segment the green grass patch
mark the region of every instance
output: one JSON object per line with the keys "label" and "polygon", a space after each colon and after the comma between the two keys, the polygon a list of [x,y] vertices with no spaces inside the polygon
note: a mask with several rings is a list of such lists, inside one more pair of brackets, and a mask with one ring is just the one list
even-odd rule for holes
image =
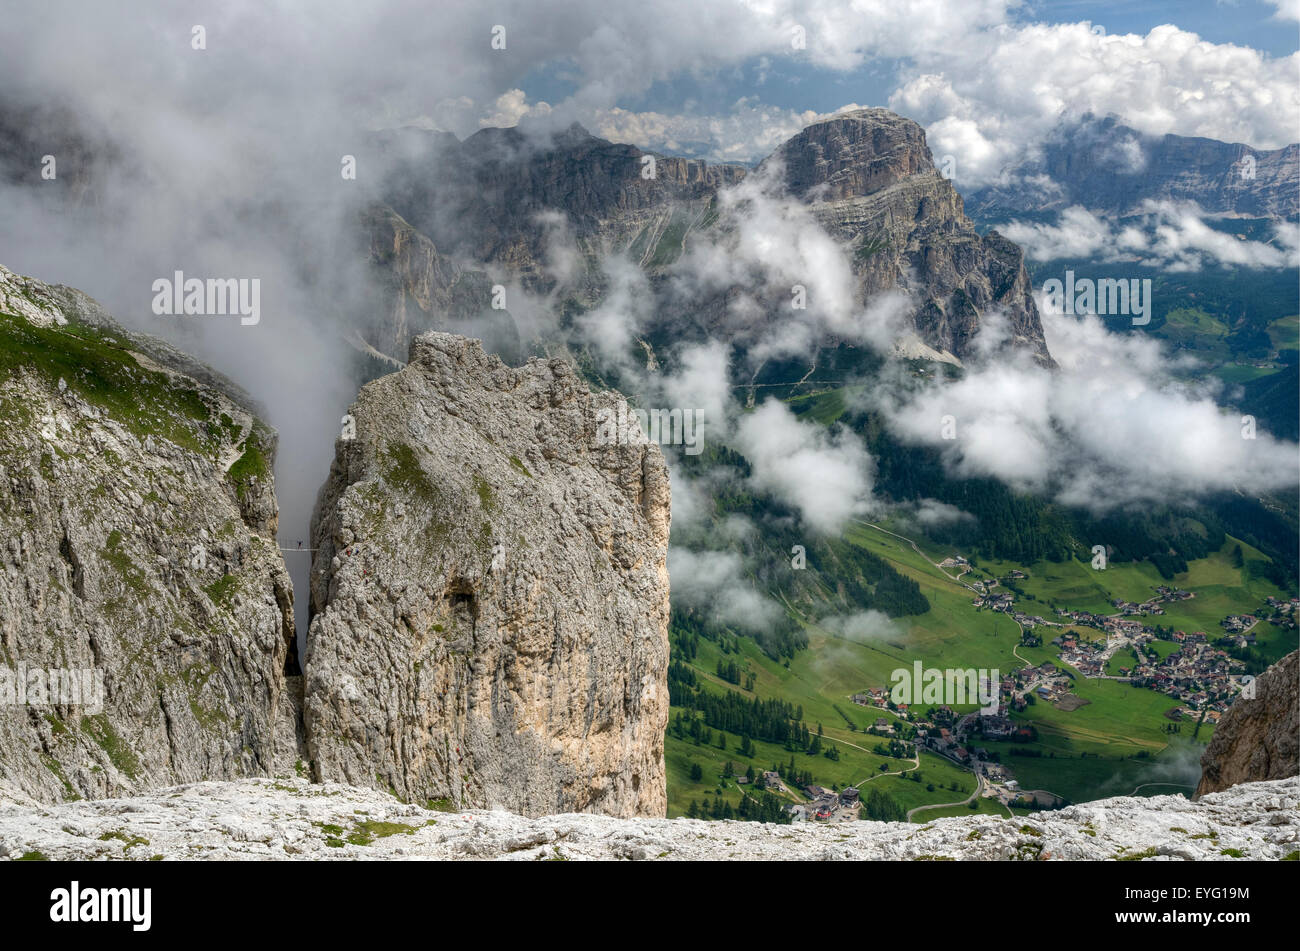
{"label": "green grass patch", "polygon": [[138,758],[127,742],[116,733],[105,714],[84,717],[82,723],[87,733],[105,752],[114,766],[122,773],[133,779],[137,778],[141,768]]}
{"label": "green grass patch", "polygon": [[207,455],[216,445],[207,428],[211,412],[197,389],[175,382],[168,374],[143,367],[128,348],[128,341],[118,339],[98,329],[74,323],[59,327],[38,327],[21,318],[0,313],[0,369],[10,373],[25,368],[39,373],[53,390],[62,378],[73,393],[102,409],[138,437],[158,435],[181,447]]}
{"label": "green grass patch", "polygon": [[384,474],[387,481],[413,494],[426,502],[435,502],[439,496],[437,490],[420,464],[413,448],[405,443],[393,442],[388,444],[385,452],[387,463]]}

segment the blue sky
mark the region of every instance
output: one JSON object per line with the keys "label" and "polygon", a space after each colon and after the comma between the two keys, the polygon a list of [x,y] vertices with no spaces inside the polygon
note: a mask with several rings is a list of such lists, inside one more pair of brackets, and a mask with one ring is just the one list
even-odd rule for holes
{"label": "blue sky", "polygon": [[[506,124],[556,108],[551,118],[574,116],[603,137],[664,151],[730,161],[756,161],[786,136],[818,117],[851,105],[886,106],[925,125],[935,152],[962,156],[958,181],[988,180],[1065,119],[1085,113],[1115,114],[1144,134],[1198,135],[1272,149],[1300,139],[1300,0],[1278,0],[1290,14],[1279,17],[1277,4],[1250,0],[1194,3],[1090,0],[1031,0],[1017,6],[997,0],[931,0],[894,4],[878,0],[772,0],[774,11],[762,16],[739,0],[697,0],[704,14],[728,11],[693,35],[680,16],[636,21],[636,41],[611,29],[612,54],[597,38],[606,25],[589,16],[579,28],[593,33],[577,43],[578,54],[541,57],[512,83],[513,97],[478,123]],[[794,53],[787,38],[791,23],[807,24],[807,48]],[[621,75],[607,82],[611,68]]]}
{"label": "blue sky", "polygon": [[1056,23],[1086,20],[1102,26],[1110,33],[1146,33],[1158,24],[1171,23],[1198,34],[1209,41],[1249,46],[1274,56],[1287,56],[1300,48],[1297,26],[1272,19],[1275,7],[1252,0],[1233,2],[1191,2],[1140,0],[1113,0],[1106,2],[1091,0],[1039,0],[1028,4],[1019,19]]}
{"label": "blue sky", "polygon": [[[861,68],[845,74],[792,59],[767,58],[754,58],[720,73],[699,77],[685,72],[669,80],[657,82],[646,92],[621,98],[619,105],[628,109],[712,114],[725,111],[740,97],[756,97],[766,104],[794,110],[832,111],[851,101],[867,105],[884,105],[898,84],[898,75],[906,61],[876,57]],[[1020,26],[1032,23],[1062,24],[1088,22],[1112,34],[1146,34],[1160,24],[1173,24],[1213,43],[1247,46],[1273,57],[1285,57],[1300,50],[1300,25],[1274,19],[1275,7],[1253,0],[1234,2],[1203,2],[1105,0],[1032,0],[1014,13],[1010,21]],[[530,74],[521,85],[531,100],[561,101],[577,87],[572,72],[565,64],[552,63]]]}

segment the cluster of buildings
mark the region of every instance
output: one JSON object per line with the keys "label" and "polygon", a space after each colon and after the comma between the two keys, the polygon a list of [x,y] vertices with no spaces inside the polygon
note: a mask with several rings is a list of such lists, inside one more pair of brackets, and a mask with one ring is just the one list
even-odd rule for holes
{"label": "cluster of buildings", "polygon": [[1194,597],[1193,592],[1158,586],[1154,597],[1142,602],[1133,602],[1117,599],[1111,602],[1118,611],[1118,615],[1105,615],[1082,611],[1058,609],[1057,615],[1077,625],[1093,627],[1111,634],[1133,636],[1144,630],[1144,626],[1137,616],[1157,616],[1166,613],[1160,605],[1164,603],[1187,600]]}
{"label": "cluster of buildings", "polygon": [[1111,603],[1124,615],[1161,615],[1165,613],[1160,605],[1164,603],[1187,600],[1194,597],[1193,592],[1170,588],[1166,586],[1155,587],[1156,595],[1143,602],[1137,603],[1116,599]]}
{"label": "cluster of buildings", "polygon": [[[1051,642],[1060,649],[1059,658],[1087,677],[1100,677],[1105,675],[1105,666],[1116,646],[1108,642],[1104,645],[1094,641],[1081,640],[1073,636],[1066,635],[1055,639]],[[1138,631],[1125,633],[1140,635],[1141,631],[1140,626]]]}
{"label": "cluster of buildings", "polygon": [[1269,596],[1266,600],[1267,609],[1266,618],[1272,624],[1287,629],[1295,630],[1297,626],[1297,616],[1300,612],[1300,598],[1293,598],[1289,600],[1280,600]]}
{"label": "cluster of buildings", "polygon": [[1118,648],[1131,646],[1139,659],[1133,666],[1117,665],[1118,679],[1126,680],[1135,686],[1151,688],[1181,701],[1193,710],[1225,711],[1239,692],[1244,664],[1232,658],[1227,652],[1212,645],[1206,632],[1175,631],[1165,639],[1179,645],[1178,649],[1163,657],[1147,646],[1159,638],[1150,628],[1142,628],[1134,632],[1122,631],[1119,638],[1109,638],[1107,642],[1079,640],[1067,635],[1053,641],[1060,649],[1060,659],[1088,677],[1105,677],[1106,664]]}
{"label": "cluster of buildings", "polygon": [[1138,644],[1139,655],[1146,658],[1127,674],[1132,685],[1151,688],[1181,701],[1192,710],[1216,714],[1226,710],[1236,698],[1241,689],[1240,678],[1245,665],[1229,656],[1224,650],[1212,646],[1204,632],[1184,633],[1175,631],[1174,640],[1182,642],[1180,649],[1163,658],[1153,659],[1150,654],[1144,654]]}
{"label": "cluster of buildings", "polygon": [[955,760],[962,765],[969,765],[970,759],[970,754],[965,748],[955,730],[948,727],[918,727],[917,733],[918,741],[930,749]]}
{"label": "cluster of buildings", "polygon": [[1240,634],[1248,631],[1258,623],[1258,618],[1252,615],[1232,615],[1223,619],[1220,623],[1228,634]]}
{"label": "cluster of buildings", "polygon": [[834,818],[844,819],[856,819],[860,800],[859,790],[855,787],[846,787],[837,794],[835,791],[818,785],[808,785],[802,790],[809,798],[810,802],[789,804],[784,808],[795,822],[806,821],[810,819],[817,821],[829,821]]}
{"label": "cluster of buildings", "polygon": [[[1060,627],[1065,624],[1092,628],[1107,635],[1092,640],[1067,630],[1051,642],[1059,648],[1058,658],[1087,678],[1109,677],[1156,690],[1184,704],[1170,714],[1176,719],[1185,716],[1215,722],[1239,694],[1245,665],[1214,645],[1206,632],[1170,631],[1146,626],[1140,618],[1165,615],[1162,605],[1194,598],[1193,592],[1162,585],[1155,588],[1155,595],[1139,603],[1115,599],[1113,616],[1058,608],[1056,622],[1015,609],[1015,592],[1001,585],[1029,577],[1024,571],[1012,570],[1001,580],[976,581],[967,585],[976,595],[973,605],[1007,614],[1020,623],[1027,643],[1042,643],[1036,634],[1027,633],[1037,626]],[[968,714],[959,718],[946,706],[935,709],[932,719],[921,719],[905,705],[891,706],[889,689],[877,686],[851,696],[857,705],[893,710],[914,728],[916,743],[981,772],[993,787],[1013,795],[1018,787],[1006,765],[984,762],[977,748],[973,757],[967,747],[968,734],[992,740],[1031,740],[1033,729],[1009,718],[1011,713],[1025,710],[1029,693],[1042,703],[1084,703],[1072,694],[1074,680],[1050,660],[1037,666],[1025,666],[1002,675],[999,695],[1002,701],[995,716]],[[1281,600],[1269,597],[1265,608],[1253,615],[1233,615],[1220,622],[1229,635],[1237,635],[1238,648],[1255,643],[1250,631],[1262,617],[1277,625],[1294,629],[1300,619],[1300,598]],[[1107,665],[1117,650],[1131,646],[1139,659],[1133,667],[1117,666],[1119,676],[1106,674]],[[828,819],[842,806],[827,789],[813,802]],[[1175,642],[1179,648],[1163,657],[1146,646],[1156,639]],[[878,717],[870,732],[883,736],[897,733],[893,722]],[[943,568],[969,568],[967,559],[956,555],[941,562]]]}
{"label": "cluster of buildings", "polygon": [[1014,618],[1021,624],[1022,628],[1035,628],[1041,624],[1047,624],[1043,617],[1035,615],[1027,615],[1022,611],[1015,610],[1015,595],[1008,591],[989,592],[982,594],[976,590],[976,597],[971,603],[977,608],[987,608],[991,611],[999,611]]}

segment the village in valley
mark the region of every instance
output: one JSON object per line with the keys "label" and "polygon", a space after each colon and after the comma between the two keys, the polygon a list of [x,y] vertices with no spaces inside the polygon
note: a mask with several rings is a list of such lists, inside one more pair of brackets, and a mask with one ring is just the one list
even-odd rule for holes
{"label": "village in valley", "polygon": [[[1186,732],[1189,741],[1206,732],[1251,684],[1258,652],[1278,630],[1296,631],[1300,599],[1262,596],[1251,613],[1232,613],[1218,620],[1217,630],[1200,630],[1215,614],[1206,605],[1223,603],[1231,611],[1247,606],[1212,591],[1199,602],[1195,583],[1153,584],[1140,602],[1113,597],[1110,588],[1095,588],[1086,611],[1068,603],[1073,590],[1049,575],[1034,578],[1019,566],[978,567],[958,553],[935,561],[903,536],[895,536],[965,592],[977,616],[986,612],[1014,622],[1011,670],[939,670],[943,675],[992,675],[975,693],[919,687],[907,703],[882,682],[840,697],[877,714],[863,721],[831,705],[856,736],[824,736],[819,722],[814,735],[784,749],[839,759],[842,749],[874,754],[873,767],[854,776],[819,775],[776,756],[771,769],[724,762],[715,792],[703,805],[691,800],[687,816],[728,819],[720,794],[730,783],[745,790],[740,800],[753,812],[761,807],[766,821],[835,823],[860,820],[915,821],[973,811],[1008,814],[1064,807],[1081,782],[1055,784],[1042,761],[1062,755],[1043,739],[1058,729],[1062,719],[1099,700],[1096,689],[1080,689],[1089,680],[1110,699],[1103,681],[1161,695],[1175,702],[1144,707],[1165,719],[1149,732],[1170,735]],[[1064,753],[1061,769],[1077,773],[1095,752]],[[710,732],[691,737],[687,720],[679,737],[709,746]],[[899,794],[902,781],[917,782],[916,793]],[[703,769],[688,760],[692,780],[702,779]],[[1029,708],[1041,704],[1052,708],[1047,719]],[[1129,754],[1135,760],[1150,756],[1149,747]],[[1131,598],[1134,586],[1130,581],[1123,586]]]}
{"label": "village in valley", "polygon": [[[1058,608],[1055,622],[1017,610],[1012,590],[995,591],[998,581],[973,582],[973,606],[1007,614],[1020,626],[1022,643],[1039,646],[1054,627],[1065,629],[1050,640],[1062,662],[1086,678],[1105,678],[1152,689],[1183,702],[1174,715],[1216,722],[1241,692],[1245,665],[1229,655],[1222,645],[1225,638],[1232,646],[1245,647],[1256,643],[1252,630],[1262,618],[1294,630],[1300,599],[1279,600],[1269,596],[1257,615],[1231,615],[1220,621],[1221,632],[1177,630],[1149,620],[1165,614],[1164,604],[1194,599],[1194,592],[1161,585],[1154,588],[1153,596],[1140,603],[1114,599],[1114,613],[1102,614]],[[1133,662],[1108,673],[1111,659],[1124,650],[1131,651]],[[1019,570],[1008,573],[1009,580],[1026,579],[1027,575]],[[1096,630],[1097,637],[1085,637],[1077,628]],[[1171,646],[1163,651],[1152,646],[1158,640]],[[1049,688],[1039,691],[1052,703]],[[959,555],[951,563],[966,564]]]}
{"label": "village in valley", "polygon": [[[1011,712],[1023,712],[1031,703],[1046,702],[1068,712],[1088,703],[1073,693],[1074,674],[1089,679],[1107,679],[1157,691],[1181,702],[1167,714],[1171,720],[1215,724],[1250,681],[1243,662],[1231,657],[1224,643],[1241,648],[1255,644],[1254,627],[1262,620],[1295,631],[1300,600],[1268,597],[1256,614],[1230,615],[1221,620],[1219,632],[1177,630],[1157,623],[1165,604],[1193,599],[1196,593],[1163,585],[1153,587],[1153,596],[1139,603],[1115,599],[1113,613],[1103,614],[1056,608],[1054,621],[1016,608],[1016,592],[1007,585],[1029,578],[1028,573],[1014,568],[1000,580],[963,582],[974,594],[972,606],[1008,615],[1020,628],[1022,646],[1040,647],[1048,636],[1058,659],[1075,674],[1049,661],[1025,665],[1001,676],[997,713],[975,711],[959,715],[946,705],[925,709],[893,702],[887,687],[873,687],[850,698],[856,705],[880,708],[901,720],[896,727],[883,717],[877,719],[871,732],[887,736],[901,735],[975,773],[979,786],[978,794],[1012,807],[1051,808],[1063,804],[1061,798],[1042,790],[1022,790],[1010,767],[978,745],[981,740],[1031,741],[1037,737],[1033,726],[1011,719]],[[958,581],[972,569],[966,558],[956,555],[936,564],[941,570],[956,569]],[[837,814],[827,791],[810,817],[828,820]],[[1125,650],[1132,656],[1129,664],[1118,661]]]}

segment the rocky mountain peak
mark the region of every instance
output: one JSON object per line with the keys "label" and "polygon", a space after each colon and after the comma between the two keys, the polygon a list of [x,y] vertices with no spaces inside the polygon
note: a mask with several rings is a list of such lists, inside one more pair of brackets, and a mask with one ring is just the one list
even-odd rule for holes
{"label": "rocky mountain peak", "polygon": [[[369,215],[372,262],[391,276],[391,303],[380,326],[366,330],[367,342],[399,360],[411,335],[428,328],[481,335],[479,330],[449,316],[460,269],[446,267],[449,258],[518,278],[525,287],[550,294],[556,280],[544,265],[554,233],[542,222],[559,223],[575,244],[579,259],[565,296],[594,307],[606,291],[603,260],[622,255],[644,268],[655,281],[665,280],[692,241],[726,242],[716,209],[718,193],[747,176],[743,167],[647,153],[635,146],[608,142],[576,126],[536,142],[517,129],[483,130],[440,155],[435,183],[416,165],[396,174],[387,191],[393,212]],[[1019,247],[995,234],[980,236],[964,213],[961,197],[936,169],[919,125],[887,110],[872,108],[837,114],[807,127],[780,147],[762,167],[779,163],[788,194],[809,203],[821,224],[851,253],[863,304],[875,294],[902,288],[913,298],[915,332],[934,355],[947,360],[963,359],[987,309],[997,307],[1011,317],[1011,346],[1030,349],[1042,363],[1051,364]],[[699,305],[703,333],[730,333],[735,329],[709,318],[731,319],[725,295]],[[673,326],[673,314],[656,315],[666,325],[649,332],[670,340],[697,329]],[[510,337],[494,326],[493,339]],[[652,157],[654,175],[643,175]]]}
{"label": "rocky mountain peak", "polygon": [[440,332],[415,337],[405,369],[364,386],[352,409],[356,438],[341,440],[313,522],[312,614],[307,648],[305,725],[316,779],[389,787],[408,801],[448,800],[460,806],[500,806],[527,814],[586,810],[624,816],[664,814],[666,805],[663,745],[667,717],[669,484],[659,446],[630,439],[599,440],[598,423],[626,408],[616,393],[592,393],[566,361],[535,359],[515,369],[484,351],[479,341]]}
{"label": "rocky mountain peak", "polygon": [[837,114],[814,123],[783,144],[764,164],[778,159],[784,164],[786,183],[792,195],[821,201],[832,201],[865,196],[888,187],[908,177],[934,172],[935,168],[921,126],[883,108],[868,108]]}
{"label": "rocky mountain peak", "polygon": [[1059,126],[1033,157],[1003,172],[1002,180],[968,193],[968,208],[982,220],[1059,210],[1078,204],[1094,211],[1126,216],[1142,214],[1150,202],[1193,202],[1205,213],[1227,217],[1285,219],[1300,215],[1300,145],[1293,144],[1275,149],[1260,149],[1244,144],[1176,134],[1148,135],[1129,126],[1116,116],[1097,117],[1089,115]]}

